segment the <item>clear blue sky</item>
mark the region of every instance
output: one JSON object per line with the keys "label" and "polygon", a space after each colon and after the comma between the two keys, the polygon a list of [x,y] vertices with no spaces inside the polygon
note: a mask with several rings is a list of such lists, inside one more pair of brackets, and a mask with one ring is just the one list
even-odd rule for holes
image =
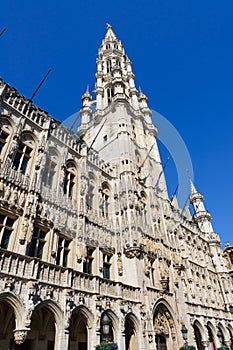
{"label": "clear blue sky", "polygon": [[[233,187],[232,175],[233,171],[233,140],[232,136],[233,118],[233,23],[232,19],[233,9],[233,0],[182,0],[116,1],[49,1],[9,0],[1,3],[0,30],[6,26],[7,30],[0,39],[0,76],[26,96],[30,96],[48,69],[53,69],[46,82],[35,98],[35,103],[58,119],[63,120],[79,109],[81,105],[81,96],[88,84],[94,89],[95,59],[99,45],[105,33],[106,22],[110,23],[118,37],[123,43],[127,54],[133,63],[133,70],[136,75],[136,83],[148,95],[150,107],[162,114],[176,127],[186,144],[193,162],[195,185],[204,194],[206,207],[211,212],[215,231],[219,233],[223,242],[229,240],[233,243],[231,226]],[[172,179],[172,165],[167,165],[166,171]],[[175,182],[170,185],[170,192],[174,190]]]}

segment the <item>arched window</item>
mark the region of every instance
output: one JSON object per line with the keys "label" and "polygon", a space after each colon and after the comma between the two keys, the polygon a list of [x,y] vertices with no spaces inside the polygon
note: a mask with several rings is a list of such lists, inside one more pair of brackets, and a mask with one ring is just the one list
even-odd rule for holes
{"label": "arched window", "polygon": [[59,158],[55,150],[51,149],[50,149],[47,155],[42,179],[42,183],[46,186],[52,189],[56,187],[57,181],[58,172]]}
{"label": "arched window", "polygon": [[109,50],[110,48],[110,44],[106,44],[106,50]]}
{"label": "arched window", "polygon": [[74,198],[74,192],[76,181],[76,167],[74,163],[72,162],[68,162],[65,171],[64,183],[63,187],[64,193],[68,198]]}
{"label": "arched window", "polygon": [[9,123],[5,118],[1,118],[0,123],[1,128],[0,129],[0,153],[1,159],[3,159],[5,151],[7,147],[7,144],[9,140],[9,137],[12,132],[12,127]]}
{"label": "arched window", "polygon": [[35,142],[31,135],[29,134],[23,134],[23,135],[14,154],[13,162],[13,166],[16,170],[20,170],[24,175],[28,171],[30,167],[29,165],[31,162],[35,146]]}
{"label": "arched window", "polygon": [[116,66],[120,67],[120,60],[118,59],[116,59]]}
{"label": "arched window", "polygon": [[111,65],[111,60],[107,60],[106,63],[107,73],[110,73],[111,71],[112,63]]}
{"label": "arched window", "polygon": [[107,91],[107,99],[108,103],[110,103],[112,99],[112,98],[114,95],[114,89],[112,88],[108,88]]}

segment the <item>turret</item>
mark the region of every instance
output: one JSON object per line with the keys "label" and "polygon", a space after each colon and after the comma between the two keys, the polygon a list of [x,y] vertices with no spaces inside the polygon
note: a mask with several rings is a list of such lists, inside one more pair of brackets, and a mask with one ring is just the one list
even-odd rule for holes
{"label": "turret", "polygon": [[193,215],[194,220],[198,225],[200,229],[203,233],[212,233],[213,231],[212,224],[210,223],[211,219],[211,216],[209,212],[205,209],[204,202],[204,198],[202,194],[197,191],[192,181],[190,179],[190,186],[191,190],[190,201],[193,206],[194,210],[194,217]]}
{"label": "turret", "polygon": [[87,125],[90,121],[92,114],[92,110],[91,106],[92,102],[92,97],[89,91],[89,87],[87,86],[86,92],[82,95],[82,107],[80,111],[81,120],[81,124],[79,128],[79,132],[83,132],[80,130],[85,129],[86,129]]}

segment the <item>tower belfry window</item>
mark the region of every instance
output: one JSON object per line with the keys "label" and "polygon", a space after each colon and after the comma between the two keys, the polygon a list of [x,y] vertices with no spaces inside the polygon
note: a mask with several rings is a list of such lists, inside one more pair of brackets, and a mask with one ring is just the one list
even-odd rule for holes
{"label": "tower belfry window", "polygon": [[111,60],[107,60],[106,64],[107,68],[107,73],[110,73],[111,71],[112,63],[111,65]]}
{"label": "tower belfry window", "polygon": [[110,103],[112,99],[112,98],[114,95],[114,89],[112,88],[108,88],[107,91],[107,97],[108,103]]}

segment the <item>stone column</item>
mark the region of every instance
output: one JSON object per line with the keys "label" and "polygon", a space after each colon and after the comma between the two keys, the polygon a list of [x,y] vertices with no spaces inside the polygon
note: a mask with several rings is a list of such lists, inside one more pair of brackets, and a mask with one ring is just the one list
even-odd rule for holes
{"label": "stone column", "polygon": [[56,333],[55,340],[55,345],[54,350],[68,350],[69,336],[69,331],[67,329],[63,330],[62,330],[58,328],[57,335]]}
{"label": "stone column", "polygon": [[120,337],[118,337],[118,346],[120,350],[125,350],[125,334],[123,331],[120,335]]}

